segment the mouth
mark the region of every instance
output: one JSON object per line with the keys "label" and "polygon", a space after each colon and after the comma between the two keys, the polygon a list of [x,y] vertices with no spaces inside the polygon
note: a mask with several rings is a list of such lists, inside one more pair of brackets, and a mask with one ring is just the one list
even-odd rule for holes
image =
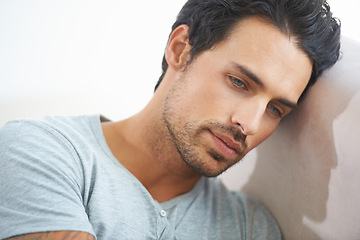
{"label": "mouth", "polygon": [[227,158],[234,158],[242,153],[243,149],[242,144],[233,140],[233,139],[227,136],[210,130],[214,143],[214,144],[216,148],[219,152],[220,153]]}

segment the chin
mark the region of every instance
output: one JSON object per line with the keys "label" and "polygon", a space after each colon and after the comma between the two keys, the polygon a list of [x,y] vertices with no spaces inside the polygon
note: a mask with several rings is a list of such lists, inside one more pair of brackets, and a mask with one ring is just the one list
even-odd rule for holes
{"label": "chin", "polygon": [[197,162],[187,163],[195,172],[205,177],[210,177],[210,178],[218,176],[224,172],[239,161],[232,161],[226,160],[220,156],[218,154],[217,156],[213,157],[202,162]]}

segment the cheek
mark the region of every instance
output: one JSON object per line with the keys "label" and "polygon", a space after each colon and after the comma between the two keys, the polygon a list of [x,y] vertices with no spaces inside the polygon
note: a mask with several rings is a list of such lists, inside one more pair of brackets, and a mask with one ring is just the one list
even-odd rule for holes
{"label": "cheek", "polygon": [[200,118],[218,118],[222,116],[226,112],[226,108],[229,104],[229,102],[222,91],[219,87],[214,81],[210,83],[211,79],[208,83],[202,82],[195,84],[193,84],[185,99],[186,105],[189,106],[189,111]]}
{"label": "cheek", "polygon": [[226,104],[219,96],[218,94],[213,94],[209,91],[207,92],[197,92],[193,95],[189,97],[187,103],[189,107],[189,112],[195,118],[199,119],[200,120],[214,119],[218,119],[222,117],[226,112],[225,108]]}

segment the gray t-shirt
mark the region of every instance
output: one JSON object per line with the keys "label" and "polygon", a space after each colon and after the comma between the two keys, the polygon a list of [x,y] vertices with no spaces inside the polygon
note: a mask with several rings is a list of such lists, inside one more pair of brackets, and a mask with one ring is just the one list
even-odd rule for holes
{"label": "gray t-shirt", "polygon": [[64,230],[89,232],[99,239],[170,239],[186,240],[215,239],[281,239],[281,234],[276,222],[270,214],[259,202],[242,192],[231,192],[216,178],[202,178],[190,192],[163,203],[156,202],[142,184],[125,168],[115,158],[107,145],[101,129],[100,116],[60,117],[47,117],[35,120],[20,120],[9,122],[0,129],[0,239],[27,233]]}

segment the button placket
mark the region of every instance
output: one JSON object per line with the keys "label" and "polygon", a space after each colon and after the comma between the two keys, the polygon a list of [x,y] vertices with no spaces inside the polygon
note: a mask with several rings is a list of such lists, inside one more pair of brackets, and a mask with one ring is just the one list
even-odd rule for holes
{"label": "button placket", "polygon": [[167,216],[167,212],[165,210],[161,210],[159,213],[161,217],[166,217]]}

